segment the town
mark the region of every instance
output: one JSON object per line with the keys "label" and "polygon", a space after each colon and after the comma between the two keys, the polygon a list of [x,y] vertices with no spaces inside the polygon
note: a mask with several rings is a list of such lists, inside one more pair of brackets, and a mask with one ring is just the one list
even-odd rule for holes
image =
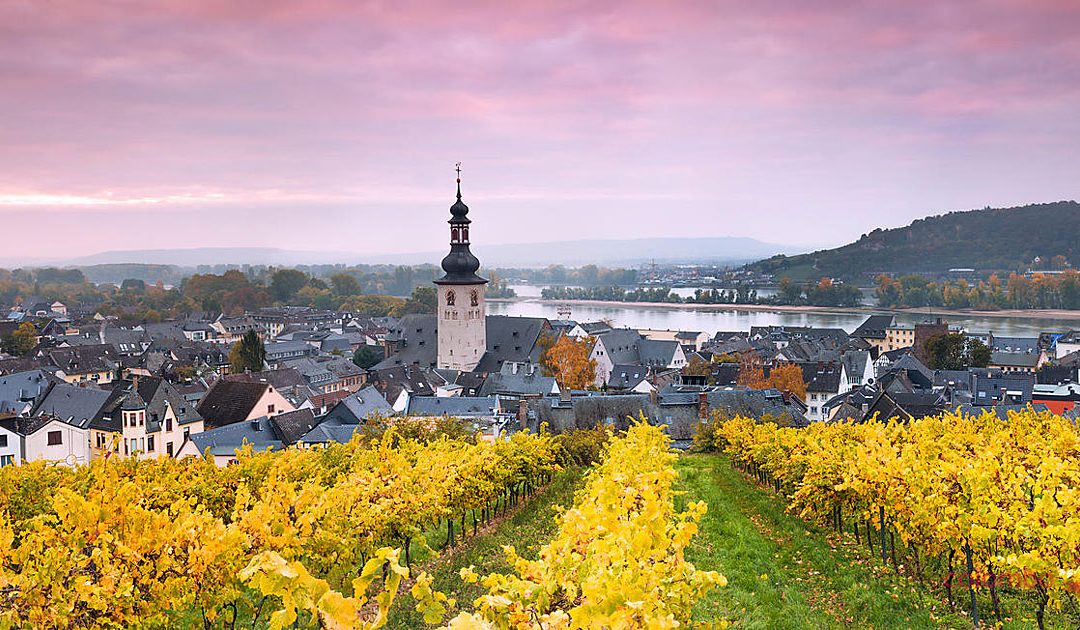
{"label": "town", "polygon": [[914,325],[898,324],[894,315],[871,314],[857,329],[757,326],[744,331],[681,331],[622,328],[615,322],[489,315],[486,306],[488,280],[478,275],[482,264],[470,250],[470,222],[458,179],[457,199],[450,208],[450,251],[441,263],[443,275],[435,281],[436,311],[373,318],[354,312],[284,304],[233,315],[200,313],[175,321],[120,322],[116,317],[32,295],[17,295],[0,327],[6,348],[19,356],[0,355],[0,466],[42,460],[75,467],[105,457],[161,458],[211,457],[221,467],[235,461],[241,449],[278,450],[347,442],[369,422],[389,422],[393,417],[457,419],[488,440],[517,431],[558,431],[607,425],[623,430],[638,417],[664,426],[676,445],[689,445],[700,422],[715,416],[769,418],[782,426],[878,420],[908,421],[949,411],[999,414],[1029,408],[1076,418],[1080,412],[1080,331],[1048,331],[1033,337],[998,336],[986,331],[963,330],[939,318]]}

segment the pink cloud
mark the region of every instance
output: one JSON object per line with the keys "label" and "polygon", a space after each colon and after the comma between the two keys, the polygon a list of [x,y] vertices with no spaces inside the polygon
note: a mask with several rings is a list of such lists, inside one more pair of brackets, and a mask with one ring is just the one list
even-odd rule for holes
{"label": "pink cloud", "polygon": [[[514,201],[513,191],[545,189],[544,199],[559,200],[539,229],[557,232],[560,222],[590,211],[602,222],[625,212],[627,191],[640,195],[643,207],[678,198],[680,211],[713,222],[708,231],[777,238],[769,230],[789,230],[792,208],[840,218],[867,207],[866,222],[898,221],[944,207],[1076,196],[1075,179],[1065,167],[1080,157],[1075,111],[1080,109],[1080,5],[1070,0],[988,0],[976,3],[908,2],[605,2],[386,2],[250,0],[235,2],[197,1],[153,3],[14,2],[0,5],[0,118],[0,199],[98,198],[107,191],[126,199],[161,199],[166,207],[189,208],[192,190],[220,194],[253,208],[230,218],[238,226],[260,207],[291,202],[339,219],[335,204],[351,203],[377,213],[371,194],[386,195],[385,203],[415,207],[427,195],[440,211],[448,163],[464,159],[477,191],[493,191],[525,221],[537,202]],[[787,238],[833,239],[829,220],[791,228]],[[1038,174],[1010,187],[1001,177],[1024,154]],[[947,172],[962,161],[957,177],[919,181],[929,173]],[[737,213],[750,199],[757,209],[752,220]],[[12,204],[0,204],[0,217],[15,216]],[[131,213],[135,206],[115,203],[115,214]],[[508,226],[501,241],[517,237]]]}

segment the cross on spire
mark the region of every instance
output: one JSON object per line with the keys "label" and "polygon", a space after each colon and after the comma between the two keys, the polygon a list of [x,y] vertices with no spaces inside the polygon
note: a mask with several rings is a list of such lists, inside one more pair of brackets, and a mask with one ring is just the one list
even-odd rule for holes
{"label": "cross on spire", "polygon": [[457,174],[457,180],[456,178],[457,186],[457,197],[459,201],[461,198],[461,166],[462,162],[456,162],[455,166],[455,170]]}

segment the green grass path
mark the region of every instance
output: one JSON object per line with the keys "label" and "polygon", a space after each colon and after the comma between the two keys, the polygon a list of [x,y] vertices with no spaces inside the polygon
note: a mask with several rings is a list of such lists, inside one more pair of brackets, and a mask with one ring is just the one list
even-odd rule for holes
{"label": "green grass path", "polygon": [[[511,516],[475,538],[468,538],[464,544],[443,552],[439,557],[420,567],[434,577],[433,588],[456,600],[456,606],[448,618],[463,610],[472,610],[472,602],[485,591],[479,584],[466,584],[458,576],[460,568],[471,566],[482,576],[494,572],[510,572],[503,550],[504,545],[513,545],[521,556],[532,559],[536,557],[540,549],[557,531],[557,506],[568,507],[573,504],[574,494],[583,482],[584,469],[569,469],[559,473],[551,483]],[[413,610],[414,603],[408,593],[402,592],[393,607],[386,628],[407,629],[430,627],[424,624],[421,615]]]}
{"label": "green grass path", "polygon": [[683,455],[677,463],[685,501],[706,501],[709,508],[686,555],[701,569],[720,571],[728,580],[728,587],[716,589],[694,609],[696,621],[731,620],[738,628],[875,628],[972,627],[964,616],[949,612],[946,605],[907,580],[890,575],[850,538],[837,536],[829,529],[809,524],[784,512],[783,504],[766,489],[757,487],[733,468],[727,457],[712,455]]}

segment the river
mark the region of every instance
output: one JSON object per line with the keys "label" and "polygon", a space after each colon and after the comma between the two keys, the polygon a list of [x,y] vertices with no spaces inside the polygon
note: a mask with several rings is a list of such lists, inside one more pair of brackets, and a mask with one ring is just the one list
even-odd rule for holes
{"label": "river", "polygon": [[[640,329],[683,330],[713,333],[717,331],[749,331],[751,326],[774,325],[842,328],[850,333],[867,318],[867,312],[800,312],[778,311],[702,310],[688,308],[667,308],[627,303],[616,306],[576,304],[571,305],[570,319],[581,322],[609,320],[616,325]],[[951,314],[943,318],[951,323],[960,325],[973,332],[990,332],[1002,336],[1035,336],[1042,332],[1063,332],[1080,328],[1080,321],[1074,320],[1031,317],[995,317],[959,315]],[[540,287],[525,285],[514,285],[520,299],[509,301],[488,301],[488,314],[536,317],[559,319],[559,302],[539,300]],[[936,316],[931,311],[897,313],[897,322],[914,324]]]}

